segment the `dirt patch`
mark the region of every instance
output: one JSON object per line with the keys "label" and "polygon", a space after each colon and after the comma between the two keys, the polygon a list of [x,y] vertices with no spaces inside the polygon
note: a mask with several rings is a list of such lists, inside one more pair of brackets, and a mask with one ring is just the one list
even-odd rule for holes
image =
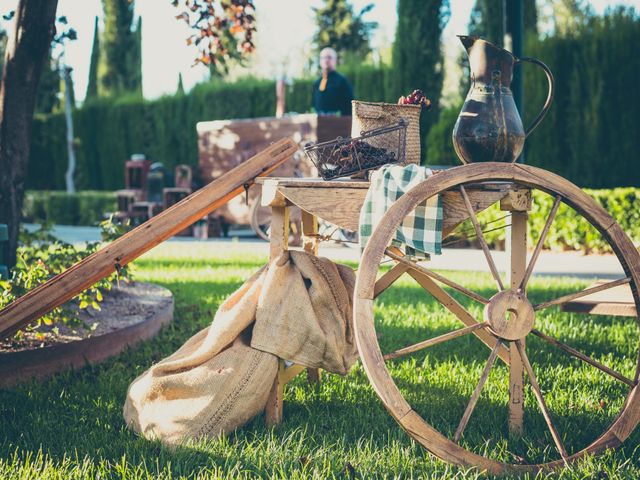
{"label": "dirt patch", "polygon": [[68,308],[77,312],[80,324],[71,326],[62,324],[51,326],[42,325],[39,330],[43,336],[34,331],[25,331],[21,339],[1,339],[0,344],[0,353],[16,352],[41,348],[49,346],[63,344],[107,334],[142,322],[155,316],[157,312],[166,308],[172,301],[171,293],[164,288],[148,283],[134,282],[130,284],[123,284],[119,287],[114,286],[112,290],[104,294],[104,300],[101,304],[101,310],[97,311],[90,307],[86,309],[80,310],[76,302],[67,303]]}

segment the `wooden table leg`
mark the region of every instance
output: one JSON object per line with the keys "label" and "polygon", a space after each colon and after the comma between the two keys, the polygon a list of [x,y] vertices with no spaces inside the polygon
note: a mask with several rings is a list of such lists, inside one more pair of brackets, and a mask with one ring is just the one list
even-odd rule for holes
{"label": "wooden table leg", "polygon": [[267,425],[272,426],[280,424],[283,418],[283,390],[284,384],[283,377],[285,369],[285,365],[284,360],[280,359],[278,361],[278,373],[275,380],[268,397],[267,403],[265,409],[265,421]]}
{"label": "wooden table leg", "polygon": [[[524,412],[523,407],[524,399],[523,395],[524,367],[516,346],[515,342],[510,342],[510,355],[509,428],[510,434],[516,437],[522,436]],[[510,243],[510,285],[513,290],[518,289],[526,270],[527,237],[526,233],[528,213],[520,211],[511,211]]]}
{"label": "wooden table leg", "polygon": [[317,237],[318,231],[318,221],[316,217],[304,210],[301,210],[302,214],[303,247],[305,251],[317,256],[318,252],[318,241]]}
{"label": "wooden table leg", "polygon": [[[318,252],[318,222],[317,217],[304,210],[301,210],[302,214],[302,222],[303,244],[304,251],[317,256]],[[306,368],[308,383],[315,384],[319,383],[321,376],[321,371],[317,368]]]}
{"label": "wooden table leg", "polygon": [[289,208],[285,205],[272,205],[272,212],[270,238],[270,260],[274,260],[279,257],[282,253],[288,249],[289,225]]}
{"label": "wooden table leg", "polygon": [[[288,249],[289,223],[289,210],[284,201],[272,203],[272,213],[270,239],[270,260],[272,261],[279,257],[282,253]],[[272,426],[281,423],[283,416],[283,395],[285,363],[283,359],[279,359],[278,373],[275,380],[269,395],[265,409],[265,420],[268,425]]]}

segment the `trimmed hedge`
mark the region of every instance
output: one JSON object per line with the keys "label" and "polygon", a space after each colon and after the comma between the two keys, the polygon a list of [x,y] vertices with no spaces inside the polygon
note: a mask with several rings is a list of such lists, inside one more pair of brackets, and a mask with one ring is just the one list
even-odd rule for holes
{"label": "trimmed hedge", "polygon": [[[546,117],[525,143],[526,163],[546,169],[562,176],[582,187],[601,188],[640,186],[640,169],[638,165],[638,151],[640,135],[640,94],[636,86],[640,72],[640,58],[630,46],[640,44],[640,17],[632,11],[618,8],[601,17],[593,17],[586,26],[578,28],[569,35],[548,37],[540,40],[533,36],[528,37],[525,47],[525,56],[538,58],[549,66],[555,78],[556,91],[552,105]],[[443,111],[427,138],[428,150],[427,160],[429,164],[459,165],[450,137],[461,105]],[[523,122],[526,128],[538,113],[547,97],[547,80],[541,69],[531,65],[516,66],[524,71],[524,92],[526,108]]]}
{"label": "trimmed hedge", "polygon": [[26,191],[23,209],[23,220],[30,223],[93,226],[105,219],[106,215],[117,210],[116,197],[114,192],[86,191],[74,194],[58,191]]}
{"label": "trimmed hedge", "polygon": [[[547,237],[545,248],[550,250],[561,251],[573,250],[585,253],[613,253],[600,233],[584,219],[563,203],[558,212]],[[615,189],[583,190],[597,201],[620,225],[625,232],[636,245],[640,244],[640,210],[637,206],[640,199],[640,188],[616,188]],[[529,217],[527,236],[535,242],[539,238],[553,205],[553,198],[549,195],[537,190],[533,194],[533,205]],[[479,214],[478,218],[481,223],[486,225],[486,230],[491,230],[506,223],[506,219],[502,219],[507,213],[499,209],[497,204]],[[488,243],[494,247],[504,245],[505,233],[504,229],[498,229],[485,234]],[[468,221],[458,228],[467,232],[473,232],[472,224]]]}
{"label": "trimmed hedge", "polygon": [[[245,78],[232,83],[216,80],[196,86],[186,95],[165,96],[153,101],[147,101],[137,96],[91,100],[74,112],[74,126],[77,139],[76,152],[77,159],[76,182],[78,190],[115,190],[124,187],[124,161],[133,153],[143,153],[152,160],[163,162],[168,171],[178,164],[198,165],[196,122],[202,121],[272,116],[275,111],[275,85],[274,81]],[[61,190],[65,188],[64,175],[67,165],[64,116],[60,114],[36,116],[34,120],[31,149],[26,185],[28,189],[49,190]],[[364,100],[379,101],[395,96],[387,91],[389,69],[385,67],[364,66],[357,69],[347,67],[342,71],[353,81],[356,97]],[[287,111],[302,113],[311,111],[311,103],[313,79],[301,79],[293,82],[287,90]]]}

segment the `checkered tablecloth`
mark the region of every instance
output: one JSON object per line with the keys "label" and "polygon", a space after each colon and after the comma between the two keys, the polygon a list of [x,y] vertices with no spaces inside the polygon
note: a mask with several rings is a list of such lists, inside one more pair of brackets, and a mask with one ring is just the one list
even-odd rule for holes
{"label": "checkered tablecloth", "polygon": [[[371,184],[361,211],[359,220],[360,238],[360,246],[362,250],[385,213],[391,205],[409,190],[433,174],[430,169],[413,164],[405,165],[387,165],[373,172],[371,179]],[[440,196],[435,196],[418,205],[415,210],[408,215],[399,226],[393,240],[393,244],[400,246],[406,246],[406,254],[414,254],[413,250],[433,254],[441,254],[442,234],[442,206]]]}

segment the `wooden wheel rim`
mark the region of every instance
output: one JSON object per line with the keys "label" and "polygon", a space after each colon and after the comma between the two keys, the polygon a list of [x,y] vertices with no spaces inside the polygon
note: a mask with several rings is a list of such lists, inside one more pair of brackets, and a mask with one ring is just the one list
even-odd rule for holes
{"label": "wooden wheel rim", "polygon": [[[387,368],[377,340],[374,322],[374,289],[378,268],[385,250],[402,219],[424,200],[459,185],[490,181],[512,181],[544,191],[552,195],[561,195],[564,202],[583,215],[611,245],[627,276],[631,278],[631,286],[636,306],[636,312],[640,313],[640,304],[637,287],[640,281],[640,255],[622,229],[604,209],[578,187],[561,177],[545,170],[525,165],[497,163],[490,162],[466,165],[446,170],[416,186],[400,198],[385,214],[370,238],[362,255],[355,287],[354,316],[356,342],[365,371],[374,389],[386,408],[407,433],[433,454],[444,460],[464,466],[475,466],[495,474],[503,473],[510,470],[533,471],[565,465],[563,460],[533,465],[513,465],[489,459],[469,451],[450,440],[428,424],[409,405],[394,382]],[[567,461],[575,460],[587,454],[618,446],[629,436],[640,420],[640,392],[636,380],[618,416],[604,433],[588,446],[568,457]]]}

